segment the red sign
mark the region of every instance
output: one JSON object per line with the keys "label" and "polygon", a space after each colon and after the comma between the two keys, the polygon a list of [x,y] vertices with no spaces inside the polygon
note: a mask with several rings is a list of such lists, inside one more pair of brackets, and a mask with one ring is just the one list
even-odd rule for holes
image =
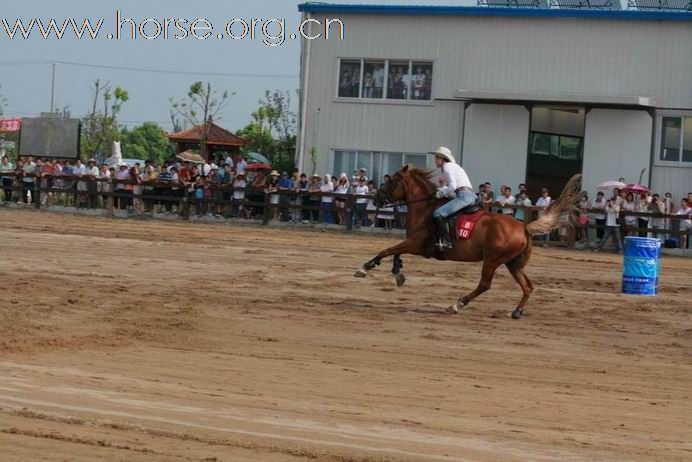
{"label": "red sign", "polygon": [[15,132],[20,130],[22,119],[20,118],[8,118],[6,119],[0,119],[0,132]]}
{"label": "red sign", "polygon": [[482,209],[472,214],[459,216],[457,224],[457,238],[460,240],[466,240],[470,238],[472,234],[478,219],[482,217],[486,213]]}

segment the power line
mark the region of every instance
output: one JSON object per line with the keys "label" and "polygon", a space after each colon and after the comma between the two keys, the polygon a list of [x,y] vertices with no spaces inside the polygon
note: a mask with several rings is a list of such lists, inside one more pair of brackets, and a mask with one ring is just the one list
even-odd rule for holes
{"label": "power line", "polygon": [[0,66],[11,65],[39,65],[58,64],[70,66],[83,67],[113,70],[120,70],[134,72],[139,72],[165,74],[190,75],[199,75],[225,77],[256,78],[276,78],[295,79],[299,77],[297,74],[279,74],[257,73],[236,73],[185,71],[180,70],[153,68],[146,68],[119,66],[105,65],[57,60],[52,61],[46,60],[27,60],[25,61],[4,61],[0,62]]}

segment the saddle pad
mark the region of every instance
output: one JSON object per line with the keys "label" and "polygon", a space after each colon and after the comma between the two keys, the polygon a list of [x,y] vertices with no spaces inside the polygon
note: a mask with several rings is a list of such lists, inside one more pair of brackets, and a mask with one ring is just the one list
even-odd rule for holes
{"label": "saddle pad", "polygon": [[470,238],[477,222],[486,212],[481,209],[471,214],[461,215],[458,217],[457,224],[457,238],[460,240],[466,240]]}

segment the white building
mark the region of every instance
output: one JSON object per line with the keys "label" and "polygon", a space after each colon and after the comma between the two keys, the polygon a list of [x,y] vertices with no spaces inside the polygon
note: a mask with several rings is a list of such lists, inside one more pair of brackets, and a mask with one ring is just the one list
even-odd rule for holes
{"label": "white building", "polygon": [[624,177],[627,182],[637,182],[644,168],[643,182],[659,193],[672,192],[675,200],[692,190],[692,12],[587,10],[574,9],[412,6],[374,6],[309,3],[298,6],[305,19],[315,19],[323,25],[330,19],[339,18],[344,26],[344,40],[338,39],[338,24],[330,27],[331,38],[325,39],[324,28],[313,22],[306,29],[322,38],[302,42],[300,126],[297,157],[300,170],[312,172],[311,151],[317,152],[317,171],[337,175],[364,166],[377,181],[404,163],[432,166],[425,153],[442,144],[452,149],[475,183],[490,181],[494,187],[527,183],[534,201],[541,186],[548,186],[555,195],[572,173],[583,172],[585,189],[593,195],[598,182]]}

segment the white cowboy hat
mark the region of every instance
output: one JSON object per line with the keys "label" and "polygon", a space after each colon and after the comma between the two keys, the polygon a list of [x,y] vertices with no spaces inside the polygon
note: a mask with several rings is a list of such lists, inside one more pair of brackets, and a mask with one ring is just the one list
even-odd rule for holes
{"label": "white cowboy hat", "polygon": [[431,151],[430,154],[432,154],[436,156],[437,157],[441,157],[451,162],[456,163],[455,158],[454,158],[450,149],[442,146],[439,146],[435,151]]}
{"label": "white cowboy hat", "polygon": [[316,178],[321,179],[321,178],[320,174],[316,173],[315,173],[310,177],[312,178]]}
{"label": "white cowboy hat", "polygon": [[270,174],[270,176],[280,176],[279,172],[275,171],[277,170],[272,170]]}

